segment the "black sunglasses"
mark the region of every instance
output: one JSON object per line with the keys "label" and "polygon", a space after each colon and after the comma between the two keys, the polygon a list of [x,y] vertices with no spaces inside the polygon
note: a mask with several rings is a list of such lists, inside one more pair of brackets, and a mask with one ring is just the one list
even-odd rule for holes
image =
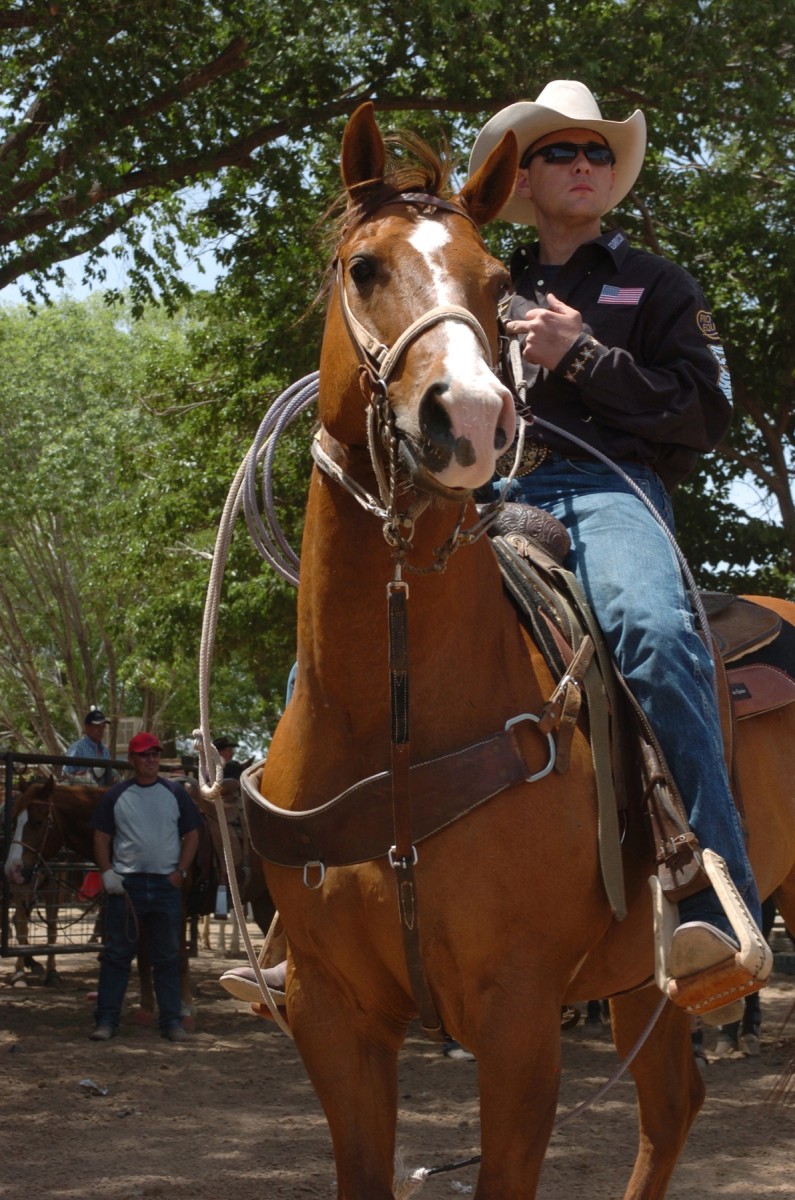
{"label": "black sunglasses", "polygon": [[521,169],[526,168],[535,157],[541,156],[544,162],[555,165],[573,163],[581,150],[584,154],[587,161],[593,165],[602,166],[612,165],[616,160],[611,148],[607,145],[599,143],[592,143],[580,144],[569,142],[561,142],[547,145],[536,150],[530,150],[523,155],[520,164]]}

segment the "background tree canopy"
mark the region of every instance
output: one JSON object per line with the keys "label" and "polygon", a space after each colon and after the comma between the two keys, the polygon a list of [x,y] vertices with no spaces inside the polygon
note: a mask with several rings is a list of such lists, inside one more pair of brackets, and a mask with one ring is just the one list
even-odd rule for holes
{"label": "background tree canopy", "polygon": [[[701,582],[794,594],[795,528],[792,457],[795,349],[790,317],[795,269],[795,106],[792,75],[795,7],[764,0],[530,0],[519,7],[500,0],[367,0],[321,6],[285,0],[8,0],[0,5],[0,285],[17,282],[33,305],[64,280],[64,264],[79,255],[85,280],[108,297],[107,270],[117,259],[127,265],[130,302],[111,315],[97,302],[60,304],[48,314],[0,311],[0,331],[8,365],[0,399],[13,465],[0,487],[7,522],[0,612],[12,650],[0,666],[1,723],[22,744],[55,746],[72,738],[86,700],[186,733],[195,721],[195,660],[208,554],[226,488],[270,400],[284,385],[315,367],[323,312],[313,304],[328,259],[322,215],[338,188],[338,145],[346,117],[363,98],[373,99],[381,122],[448,139],[464,167],[475,133],[490,114],[516,99],[533,98],[550,78],[581,78],[594,90],[606,117],[622,119],[641,106],[650,128],[649,152],[637,186],[610,219],[648,248],[675,257],[702,282],[725,338],[737,403],[732,433],[676,498],[682,544]],[[242,535],[235,544],[222,616],[214,709],[224,729],[264,741],[278,711],[292,653],[293,597],[255,563]],[[307,467],[305,438],[297,431],[285,452],[281,489],[286,522],[297,546]],[[212,246],[223,273],[213,295],[191,296],[179,273],[180,258]],[[497,222],[488,235],[496,252],[508,255],[517,231]],[[745,477],[762,500],[752,514],[738,506],[736,482]],[[135,324],[155,296],[166,306]],[[53,601],[54,581],[70,585]]]}

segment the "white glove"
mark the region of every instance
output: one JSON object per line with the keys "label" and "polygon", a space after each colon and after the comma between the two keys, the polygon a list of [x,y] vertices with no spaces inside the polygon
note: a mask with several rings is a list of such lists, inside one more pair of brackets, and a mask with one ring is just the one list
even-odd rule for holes
{"label": "white glove", "polygon": [[102,873],[102,880],[105,891],[110,894],[124,894],[125,890],[123,883],[123,877],[112,868],[110,868]]}

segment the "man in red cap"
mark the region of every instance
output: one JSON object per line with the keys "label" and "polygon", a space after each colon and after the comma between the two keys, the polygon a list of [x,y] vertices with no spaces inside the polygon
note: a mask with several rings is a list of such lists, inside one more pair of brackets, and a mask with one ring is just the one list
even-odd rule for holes
{"label": "man in red cap", "polygon": [[201,816],[184,787],[159,776],[161,744],[153,734],[141,731],[129,741],[128,754],[134,777],[113,786],[103,795],[94,818],[94,854],[106,894],[105,935],[92,1040],[105,1041],[116,1035],[133,958],[137,952],[139,929],[145,929],[152,965],[161,1034],[170,1041],[185,1041],[188,1036],[181,1023],[180,944],[182,925],[182,885],[197,850]]}

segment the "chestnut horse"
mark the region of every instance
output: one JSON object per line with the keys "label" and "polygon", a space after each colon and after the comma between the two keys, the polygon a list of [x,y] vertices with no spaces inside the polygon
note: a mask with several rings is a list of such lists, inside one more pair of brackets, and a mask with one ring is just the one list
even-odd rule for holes
{"label": "chestnut horse", "polygon": [[[491,368],[497,353],[496,301],[508,277],[482,244],[477,228],[496,216],[513,188],[518,158],[511,133],[453,199],[436,201],[447,179],[426,148],[420,168],[385,177],[385,147],[368,104],[349,121],[342,145],[342,175],[350,202],[340,233],[320,364],[319,445],[325,465],[312,473],[303,539],[298,606],[298,676],[294,694],[277,728],[262,775],[261,794],[269,803],[295,812],[318,807],[369,776],[431,760],[483,741],[521,714],[538,714],[554,682],[505,593],[495,555],[485,536],[450,551],[476,520],[471,491],[487,481],[514,432],[513,400]],[[446,1031],[476,1054],[483,1151],[474,1200],[531,1200],[535,1195],[559,1096],[561,1007],[594,996],[613,996],[613,1031],[618,1051],[627,1054],[662,998],[654,985],[650,878],[655,866],[640,818],[631,822],[623,845],[628,917],[615,922],[600,878],[596,795],[589,744],[576,733],[568,771],[514,784],[419,843],[414,871],[421,960],[430,995]],[[398,1057],[408,1024],[418,1011],[408,972],[397,899],[407,856],[384,856],[308,872],[268,863],[265,874],[285,928],[289,948],[286,1001],[290,1027],[330,1126],[342,1200],[393,1200]],[[639,1100],[640,1146],[625,1200],[662,1198],[705,1091],[691,1048],[689,1016],[669,1002],[632,1065]],[[738,751],[754,866],[763,896],[773,892],[790,928],[795,920],[795,705],[745,723]],[[392,747],[386,595],[403,589],[402,561],[410,579],[408,598],[408,681],[393,673],[396,695],[410,706],[411,739]],[[381,387],[368,383],[354,344],[368,339],[376,354],[390,347],[387,409]],[[514,728],[531,774],[544,772],[548,745],[527,719]],[[384,421],[367,439],[369,401]],[[460,317],[461,308],[472,314],[486,335]],[[419,786],[413,797],[415,814],[424,806]]]}

